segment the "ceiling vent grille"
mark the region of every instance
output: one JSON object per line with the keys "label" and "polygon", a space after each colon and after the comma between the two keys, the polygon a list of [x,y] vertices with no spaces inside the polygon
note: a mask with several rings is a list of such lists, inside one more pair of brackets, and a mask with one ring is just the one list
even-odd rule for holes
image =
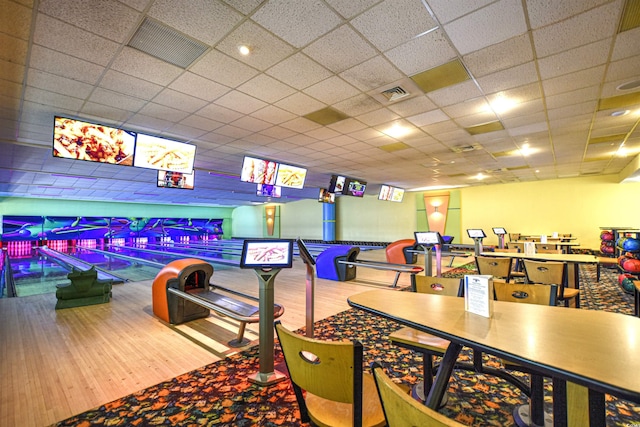
{"label": "ceiling vent grille", "polygon": [[386,90],[381,93],[389,102],[394,102],[398,100],[406,97],[410,95],[406,90],[399,86],[397,86]]}
{"label": "ceiling vent grille", "polygon": [[477,150],[479,150],[483,147],[479,144],[472,144],[474,145],[459,146],[455,147],[451,147],[451,150],[456,153],[469,152]]}
{"label": "ceiling vent grille", "polygon": [[131,47],[141,51],[159,59],[185,69],[208,50],[209,46],[203,43],[188,37],[172,28],[150,19],[146,17],[128,44]]}

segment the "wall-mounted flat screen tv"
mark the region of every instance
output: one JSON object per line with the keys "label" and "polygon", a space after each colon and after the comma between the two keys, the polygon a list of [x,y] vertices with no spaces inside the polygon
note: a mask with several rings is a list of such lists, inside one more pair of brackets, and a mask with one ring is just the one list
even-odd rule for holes
{"label": "wall-mounted flat screen tv", "polygon": [[279,165],[278,163],[273,161],[246,156],[244,156],[240,180],[246,182],[259,184],[276,185],[276,178]]}
{"label": "wall-mounted flat screen tv", "polygon": [[468,236],[471,238],[485,238],[486,236],[485,232],[481,229],[467,229]]}
{"label": "wall-mounted flat screen tv", "polygon": [[195,171],[190,174],[186,174],[179,172],[167,171],[159,170],[158,173],[157,187],[172,188],[185,189],[194,190],[194,179]]}
{"label": "wall-mounted flat screen tv", "polygon": [[70,118],[55,116],[54,121],[53,150],[53,157],[82,160],[93,162],[132,166],[134,162],[136,139],[136,134],[125,130]]}
{"label": "wall-mounted flat screen tv", "polygon": [[337,194],[343,194],[346,178],[345,176],[337,175],[332,175],[328,190],[329,190],[330,193]]}
{"label": "wall-mounted flat screen tv", "polygon": [[328,191],[328,189],[324,188],[320,188],[319,191],[318,201],[322,203],[335,203],[335,194]]}
{"label": "wall-mounted flat screen tv", "polygon": [[307,171],[305,168],[284,164],[281,163],[277,171],[277,175],[275,184],[283,187],[287,187],[299,189],[303,189]]}
{"label": "wall-mounted flat screen tv", "polygon": [[261,268],[291,268],[293,255],[293,241],[285,239],[261,239],[259,240],[244,240],[243,244],[243,248],[240,261],[240,268]]}
{"label": "wall-mounted flat screen tv", "polygon": [[351,178],[348,178],[345,184],[347,189],[343,191],[343,194],[358,197],[363,197],[366,189],[367,182],[365,181],[355,179]]}
{"label": "wall-mounted flat screen tv", "polygon": [[257,184],[257,195],[260,196],[279,198],[281,197],[281,187],[273,185],[261,184]]}
{"label": "wall-mounted flat screen tv", "polygon": [[383,200],[397,202],[402,202],[405,190],[401,188],[386,185],[382,185],[378,197],[379,200]]}
{"label": "wall-mounted flat screen tv", "polygon": [[133,165],[137,167],[186,173],[192,173],[195,159],[196,146],[194,145],[144,134],[137,134],[135,152]]}

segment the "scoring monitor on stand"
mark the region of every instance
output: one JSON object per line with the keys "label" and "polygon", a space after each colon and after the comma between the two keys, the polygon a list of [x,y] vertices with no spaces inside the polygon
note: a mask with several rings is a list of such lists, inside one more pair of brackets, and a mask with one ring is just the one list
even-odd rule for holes
{"label": "scoring monitor on stand", "polygon": [[476,256],[480,255],[481,252],[482,254],[482,241],[486,236],[485,232],[481,229],[467,229],[468,236],[474,240],[474,246],[475,254]]}
{"label": "scoring monitor on stand", "polygon": [[432,270],[431,249],[435,247],[436,259],[436,276],[441,278],[441,251],[443,240],[439,232],[431,231],[426,232],[414,232],[416,243],[416,245],[422,246],[424,250],[425,260],[425,276],[432,276]]}
{"label": "scoring monitor on stand", "polygon": [[282,268],[292,268],[293,253],[293,241],[286,239],[256,239],[244,241],[240,264],[240,268],[247,269],[254,269],[258,277],[259,281],[259,372],[248,376],[249,381],[260,385],[267,386],[286,379],[284,373],[274,371],[274,279]]}
{"label": "scoring monitor on stand", "polygon": [[493,232],[498,236],[499,246],[500,249],[504,249],[505,246],[504,243],[505,236],[507,233],[506,229],[502,227],[493,227]]}

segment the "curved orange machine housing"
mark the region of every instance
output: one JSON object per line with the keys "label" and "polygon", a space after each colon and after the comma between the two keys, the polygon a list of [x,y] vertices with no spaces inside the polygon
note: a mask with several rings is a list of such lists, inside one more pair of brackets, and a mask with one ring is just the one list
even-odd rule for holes
{"label": "curved orange machine housing", "polygon": [[209,281],[213,274],[213,266],[210,264],[198,259],[187,258],[174,261],[163,267],[154,280],[152,286],[152,298],[153,314],[168,323],[171,323],[170,318],[167,291],[167,286],[170,281],[175,281],[180,284],[179,288],[184,289],[184,283],[193,272],[199,271],[203,271],[205,275],[204,282],[205,289],[208,287]]}
{"label": "curved orange machine housing", "polygon": [[407,264],[414,263],[417,261],[409,262],[405,255],[404,249],[408,247],[413,247],[415,244],[415,240],[411,239],[403,239],[391,243],[386,247],[385,251],[387,262],[397,264]]}

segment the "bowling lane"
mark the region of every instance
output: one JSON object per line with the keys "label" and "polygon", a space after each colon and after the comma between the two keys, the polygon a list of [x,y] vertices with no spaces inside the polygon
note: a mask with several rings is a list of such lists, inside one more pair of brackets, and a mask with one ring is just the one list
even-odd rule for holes
{"label": "bowling lane", "polygon": [[16,286],[16,293],[18,297],[47,293],[55,293],[56,284],[68,282],[67,275],[70,271],[47,257],[40,255],[37,250],[29,250],[28,252],[24,251],[19,254],[9,254],[11,265]]}

